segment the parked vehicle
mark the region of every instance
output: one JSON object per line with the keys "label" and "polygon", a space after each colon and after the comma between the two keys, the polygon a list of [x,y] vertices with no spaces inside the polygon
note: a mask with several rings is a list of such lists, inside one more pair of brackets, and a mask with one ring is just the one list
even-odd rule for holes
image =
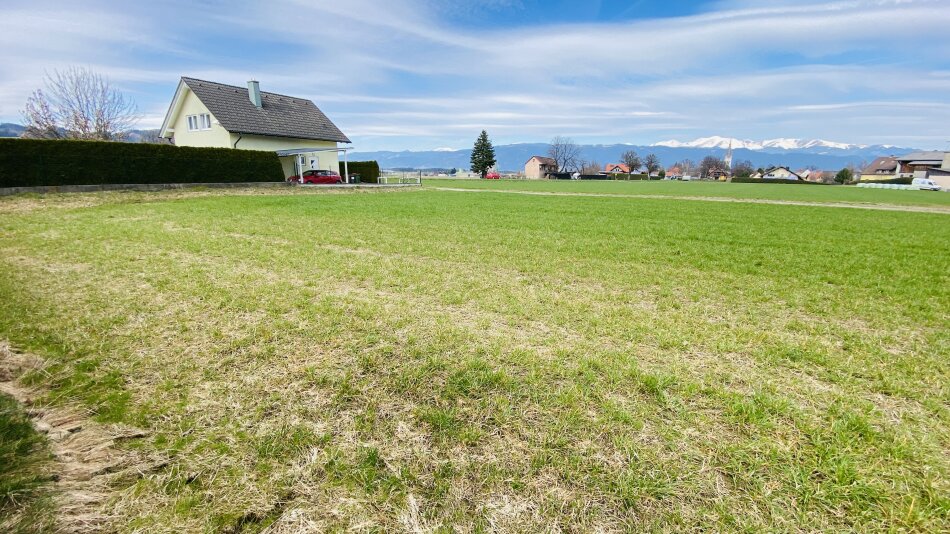
{"label": "parked vehicle", "polygon": [[330,170],[307,170],[302,173],[303,177],[302,181],[299,175],[292,176],[286,179],[287,181],[292,183],[315,184],[337,184],[342,183],[342,177],[334,171]]}
{"label": "parked vehicle", "polygon": [[925,190],[940,191],[941,187],[935,182],[931,179],[925,178],[914,178],[911,185],[916,186],[921,190]]}
{"label": "parked vehicle", "polygon": [[486,174],[486,179],[500,179],[500,174],[496,172],[490,172]]}

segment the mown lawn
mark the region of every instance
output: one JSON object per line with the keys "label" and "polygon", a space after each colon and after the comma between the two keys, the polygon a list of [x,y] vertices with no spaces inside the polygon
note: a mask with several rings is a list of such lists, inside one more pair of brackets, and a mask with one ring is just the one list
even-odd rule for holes
{"label": "mown lawn", "polygon": [[[44,374],[29,377],[52,388],[51,402],[84,402],[99,421],[131,424],[150,434],[122,444],[173,459],[167,466],[119,486],[108,510],[120,531],[357,530],[553,531],[695,530],[714,531],[947,531],[950,516],[950,215],[818,207],[624,198],[508,195],[425,190],[386,193],[294,194],[152,193],[0,199],[0,337],[55,362]],[[788,193],[812,189],[775,186]]]}
{"label": "mown lawn", "polygon": [[439,188],[492,189],[546,192],[566,192],[629,195],[651,195],[797,201],[936,206],[950,207],[950,195],[946,192],[869,189],[850,186],[831,186],[803,184],[752,184],[700,181],[689,182],[673,181],[622,181],[522,180],[424,179],[424,185]]}

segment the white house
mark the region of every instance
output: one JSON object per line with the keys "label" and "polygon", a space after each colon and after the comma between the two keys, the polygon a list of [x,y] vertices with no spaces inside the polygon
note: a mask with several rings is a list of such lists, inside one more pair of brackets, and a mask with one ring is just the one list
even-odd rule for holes
{"label": "white house", "polygon": [[[308,99],[260,91],[259,82],[250,80],[246,88],[190,78],[182,76],[160,131],[160,136],[169,139],[178,146],[233,148],[276,152],[279,157],[286,177],[297,174],[305,169],[326,169],[345,173],[346,148],[340,148],[339,143],[349,144],[350,140]],[[340,163],[339,152],[344,154],[344,164]]]}
{"label": "white house", "polygon": [[775,167],[767,170],[763,175],[763,179],[771,179],[794,180],[802,180],[801,176],[792,171],[786,167]]}

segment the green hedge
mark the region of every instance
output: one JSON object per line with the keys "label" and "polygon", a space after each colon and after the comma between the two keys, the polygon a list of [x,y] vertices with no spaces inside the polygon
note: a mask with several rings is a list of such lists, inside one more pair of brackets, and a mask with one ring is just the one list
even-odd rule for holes
{"label": "green hedge", "polygon": [[124,143],[93,141],[14,139],[0,139],[0,187],[122,184],[190,183],[280,182],[285,178],[277,155],[273,152],[217,148],[178,147],[164,144]]}
{"label": "green hedge", "polygon": [[[380,169],[377,161],[372,160],[370,161],[351,161],[347,162],[348,173],[352,175],[356,174],[360,175],[360,183],[378,183],[378,179],[380,175]],[[339,165],[340,174],[344,174],[344,162],[340,160]]]}
{"label": "green hedge", "polygon": [[[647,175],[641,174],[609,174],[605,175],[581,175],[579,179],[586,180],[613,180],[626,181],[647,180],[651,179]],[[549,173],[548,176],[554,179],[564,179],[562,180],[572,179],[572,173]]]}
{"label": "green hedge", "polygon": [[771,179],[744,178],[736,177],[731,178],[731,183],[751,183],[774,184],[817,185],[830,185],[820,182],[812,182],[804,180]]}

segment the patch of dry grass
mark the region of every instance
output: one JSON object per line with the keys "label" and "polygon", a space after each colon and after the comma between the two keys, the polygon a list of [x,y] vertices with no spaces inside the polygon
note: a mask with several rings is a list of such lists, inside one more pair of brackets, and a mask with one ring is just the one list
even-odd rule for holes
{"label": "patch of dry grass", "polygon": [[427,531],[824,530],[941,530],[950,525],[947,311],[950,307],[945,215],[628,199],[497,196],[417,191],[396,194],[203,194],[91,195],[91,203],[54,209],[5,198],[0,230],[1,336],[51,359],[43,375],[28,377],[51,388],[50,403],[83,402],[102,423],[122,423],[146,430],[149,436],[123,442],[128,451],[170,459],[161,469],[115,484],[102,512],[129,531]]}

